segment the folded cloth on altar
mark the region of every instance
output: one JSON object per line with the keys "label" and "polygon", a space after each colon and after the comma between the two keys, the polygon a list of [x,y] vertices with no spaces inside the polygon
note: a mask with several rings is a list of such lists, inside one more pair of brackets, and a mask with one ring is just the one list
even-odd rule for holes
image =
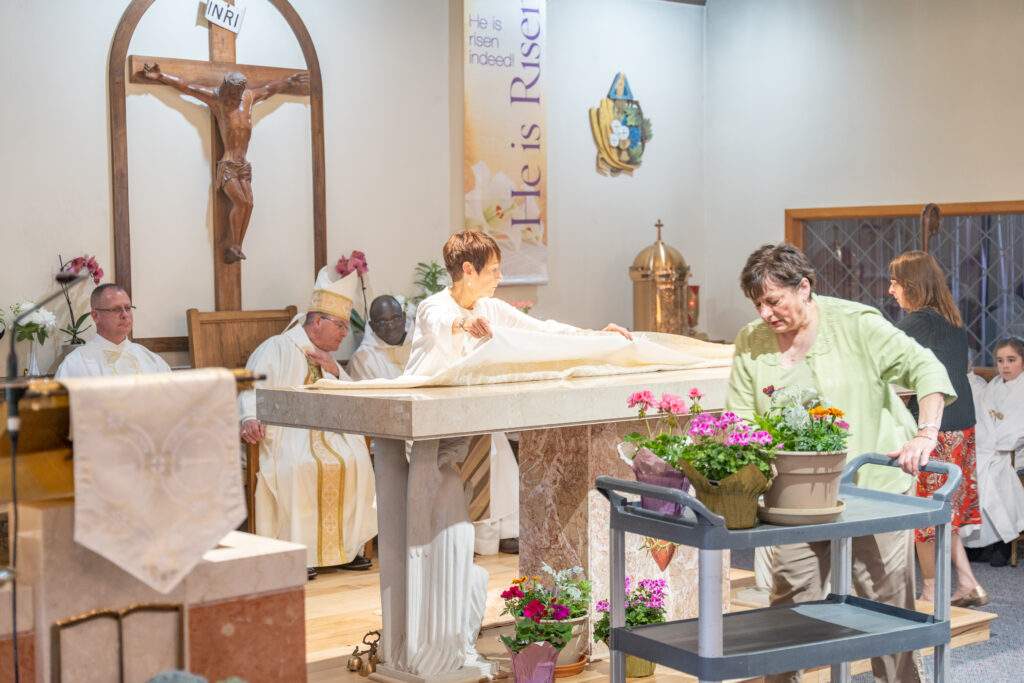
{"label": "folded cloth on altar", "polygon": [[450,367],[433,375],[404,374],[391,380],[366,380],[358,382],[322,379],[309,387],[319,389],[359,389],[408,388],[432,386],[458,386],[557,379],[576,377],[629,374],[695,368],[727,367],[732,363],[733,345],[710,343],[683,336],[649,332],[636,332],[632,342],[616,333],[595,333],[576,335],[540,332],[509,328],[494,328],[492,337]]}
{"label": "folded cloth on altar", "polygon": [[225,369],[204,369],[162,374],[62,379],[69,392],[71,426],[74,440],[75,541],[102,556],[160,593],[169,593],[220,540],[242,522],[246,515],[239,463],[238,411],[234,376]]}

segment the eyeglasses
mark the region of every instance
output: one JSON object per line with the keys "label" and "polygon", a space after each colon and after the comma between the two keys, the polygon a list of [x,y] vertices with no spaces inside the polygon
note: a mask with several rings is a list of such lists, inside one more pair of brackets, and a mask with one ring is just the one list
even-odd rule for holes
{"label": "eyeglasses", "polygon": [[128,305],[130,306],[126,306],[107,308],[94,308],[93,310],[97,311],[127,315],[132,313],[137,307],[133,305]]}
{"label": "eyeglasses", "polygon": [[320,318],[333,324],[343,331],[348,331],[350,325],[346,322],[323,315],[321,315]]}

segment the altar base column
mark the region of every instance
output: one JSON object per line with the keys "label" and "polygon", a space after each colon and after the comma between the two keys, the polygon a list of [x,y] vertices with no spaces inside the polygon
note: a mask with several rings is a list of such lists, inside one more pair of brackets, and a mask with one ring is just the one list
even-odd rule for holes
{"label": "altar base column", "polygon": [[382,609],[381,663],[372,677],[378,680],[397,680],[412,683],[476,681],[493,674],[493,667],[475,652],[475,640],[480,627],[486,595],[487,573],[473,563],[474,534],[459,475],[454,466],[465,457],[469,439],[450,439],[414,442],[408,463],[403,440],[376,439],[375,461]]}

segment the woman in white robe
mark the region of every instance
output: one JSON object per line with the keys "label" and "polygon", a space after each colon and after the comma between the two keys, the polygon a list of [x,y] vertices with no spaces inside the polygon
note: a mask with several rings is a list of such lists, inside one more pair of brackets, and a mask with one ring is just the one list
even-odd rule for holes
{"label": "woman in white robe", "polygon": [[995,350],[999,375],[987,384],[972,374],[977,420],[977,464],[983,523],[981,528],[964,541],[968,547],[981,547],[999,543],[1005,544],[1014,541],[1024,528],[1024,489],[1016,473],[1016,468],[1024,467],[1024,341],[1012,338],[999,343]]}

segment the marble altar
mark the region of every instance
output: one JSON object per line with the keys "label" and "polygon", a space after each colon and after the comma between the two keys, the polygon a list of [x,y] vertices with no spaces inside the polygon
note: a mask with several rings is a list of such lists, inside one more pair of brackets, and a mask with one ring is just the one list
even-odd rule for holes
{"label": "marble altar", "polygon": [[[535,470],[540,476],[522,475],[520,513],[537,521],[548,515],[551,522],[543,532],[539,523],[526,524],[519,537],[525,565],[550,552],[552,563],[577,557],[598,581],[607,581],[607,562],[601,564],[594,539],[607,534],[607,510],[601,527],[600,507],[608,504],[594,498],[593,482],[609,455],[604,446],[617,438],[618,423],[636,420],[636,412],[626,406],[628,394],[642,389],[683,394],[695,387],[702,391],[706,408],[720,407],[724,404],[729,368],[722,367],[489,385],[400,389],[257,389],[257,414],[268,424],[370,435],[379,445],[375,460],[383,620],[381,658],[375,677],[412,682],[475,681],[491,673],[488,665],[475,660],[470,643],[461,666],[449,659],[440,667],[429,658],[431,629],[457,624],[448,631],[453,638],[479,624],[473,600],[457,601],[455,595],[480,578],[472,566],[472,532],[454,544],[440,545],[444,536],[469,521],[464,498],[449,491],[451,475],[444,454],[452,438],[501,431],[520,431],[530,444],[530,430],[545,430],[527,450],[526,460],[546,459],[548,468]],[[445,561],[466,585],[422,583]],[[669,569],[681,582],[697,558],[679,552],[678,567]],[[404,454],[406,440],[414,442],[408,462]],[[449,558],[429,557],[446,547]],[[551,467],[560,468],[558,477],[549,475]]]}

